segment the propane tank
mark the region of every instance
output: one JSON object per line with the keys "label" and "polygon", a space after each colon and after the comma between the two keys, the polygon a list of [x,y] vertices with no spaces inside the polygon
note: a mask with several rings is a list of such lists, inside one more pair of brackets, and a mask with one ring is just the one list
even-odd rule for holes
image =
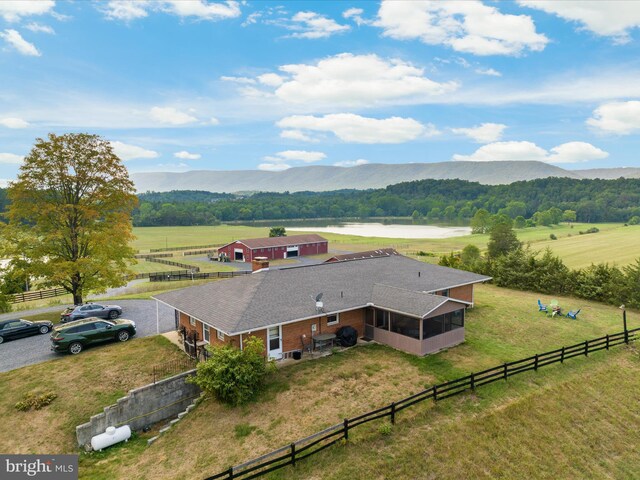
{"label": "propane tank", "polygon": [[91,446],[93,450],[101,451],[103,449],[122,441],[127,441],[131,436],[131,428],[127,425],[117,428],[113,426],[108,427],[105,432],[92,437],[91,442]]}

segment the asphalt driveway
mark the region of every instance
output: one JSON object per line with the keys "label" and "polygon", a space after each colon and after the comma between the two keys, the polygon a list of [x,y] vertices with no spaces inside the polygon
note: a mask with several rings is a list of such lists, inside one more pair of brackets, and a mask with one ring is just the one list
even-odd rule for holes
{"label": "asphalt driveway", "polygon": [[[21,367],[59,358],[63,354],[57,354],[51,351],[50,333],[9,341],[0,344],[0,372],[8,371]],[[124,309],[121,318],[129,319],[136,322],[136,338],[157,334],[156,313],[156,302],[152,300],[118,300],[110,303],[119,305]],[[159,333],[169,332],[175,328],[174,315],[173,310],[162,304],[159,304]],[[61,312],[64,307],[58,306],[18,312],[0,315],[0,319],[18,318],[22,315],[28,315],[50,311]],[[92,348],[101,349],[101,345]]]}

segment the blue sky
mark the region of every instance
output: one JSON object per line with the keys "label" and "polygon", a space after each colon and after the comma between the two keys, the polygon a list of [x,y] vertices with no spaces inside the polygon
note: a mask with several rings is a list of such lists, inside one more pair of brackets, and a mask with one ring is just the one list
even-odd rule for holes
{"label": "blue sky", "polygon": [[107,138],[132,172],[251,169],[276,170],[307,165],[342,165],[470,160],[540,160],[570,169],[627,166],[640,167],[640,1],[543,1],[519,0],[515,2],[343,1],[296,2],[179,0],[175,1],[39,1],[0,1],[0,180],[14,179],[22,159],[36,139],[50,133],[95,132]]}

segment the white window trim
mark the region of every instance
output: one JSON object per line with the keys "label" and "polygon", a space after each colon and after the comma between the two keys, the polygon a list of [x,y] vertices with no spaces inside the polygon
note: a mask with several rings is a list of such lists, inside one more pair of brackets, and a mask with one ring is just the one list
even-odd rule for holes
{"label": "white window trim", "polygon": [[217,335],[218,340],[223,341],[225,340],[225,336],[223,332],[219,330],[216,329]]}
{"label": "white window trim", "polygon": [[210,343],[210,328],[207,324],[203,324],[203,339],[206,343]]}
{"label": "white window trim", "polygon": [[340,318],[340,314],[338,313],[330,315],[332,316],[335,315],[336,319],[335,321],[331,322],[329,320],[329,316],[327,316],[327,326],[331,326],[334,325],[339,324]]}
{"label": "white window trim", "polygon": [[194,317],[190,316],[189,318],[189,322],[191,326],[196,326],[196,319]]}

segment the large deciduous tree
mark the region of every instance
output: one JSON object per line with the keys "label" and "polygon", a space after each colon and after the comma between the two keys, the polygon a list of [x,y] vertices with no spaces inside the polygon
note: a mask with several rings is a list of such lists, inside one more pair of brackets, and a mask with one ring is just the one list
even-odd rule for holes
{"label": "large deciduous tree", "polygon": [[107,288],[124,285],[129,274],[128,267],[134,253],[129,244],[133,240],[131,214],[137,203],[133,182],[129,178],[127,170],[113,151],[109,142],[96,135],[84,134],[50,135],[46,140],[38,139],[22,165],[17,180],[10,185],[8,195],[11,202],[8,214],[9,224],[6,230],[11,242],[11,252],[14,257],[23,257],[29,259],[29,272],[31,276],[41,278],[47,286],[60,286],[73,295],[74,303],[78,304],[89,291],[102,292]]}

